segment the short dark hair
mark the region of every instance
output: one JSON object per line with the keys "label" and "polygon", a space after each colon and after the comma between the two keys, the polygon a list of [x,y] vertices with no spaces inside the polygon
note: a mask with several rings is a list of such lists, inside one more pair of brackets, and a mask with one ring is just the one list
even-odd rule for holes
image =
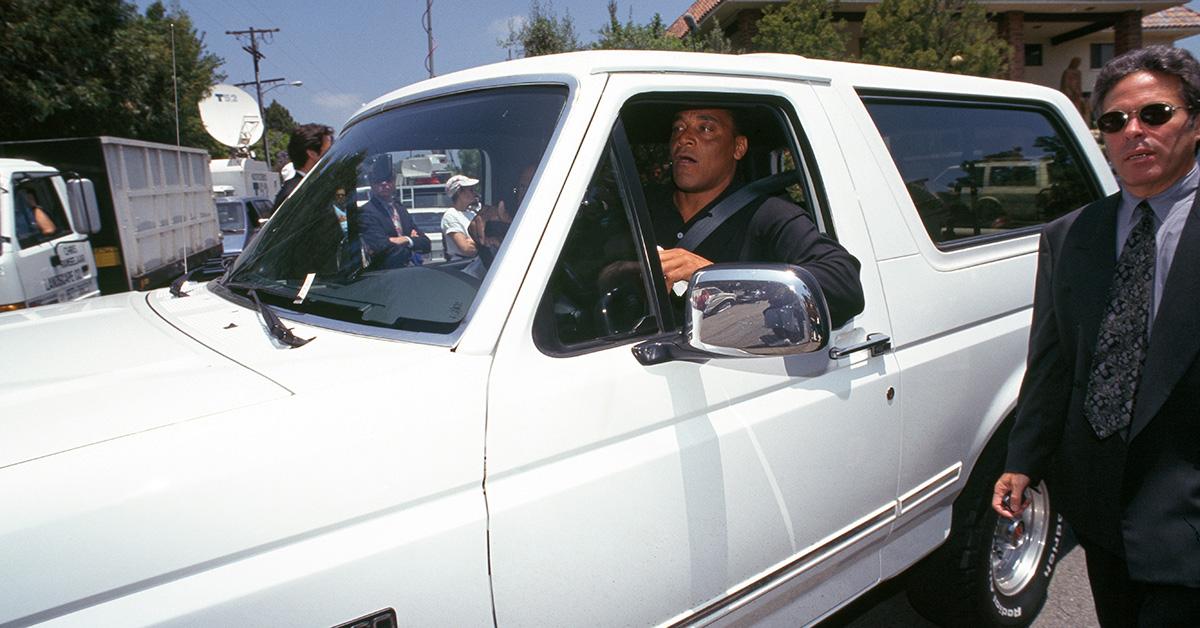
{"label": "short dark hair", "polygon": [[321,124],[306,124],[297,126],[293,129],[288,143],[287,152],[295,168],[303,167],[308,159],[307,150],[312,150],[319,154],[325,137],[333,138],[334,132],[330,126]]}
{"label": "short dark hair", "polygon": [[1101,109],[1106,96],[1119,81],[1131,74],[1141,71],[1148,71],[1177,76],[1181,81],[1181,97],[1190,114],[1200,110],[1200,64],[1190,52],[1185,49],[1162,45],[1155,45],[1133,50],[1112,59],[1102,69],[1097,78],[1093,89],[1092,102],[1093,115],[1097,117],[1104,113]]}

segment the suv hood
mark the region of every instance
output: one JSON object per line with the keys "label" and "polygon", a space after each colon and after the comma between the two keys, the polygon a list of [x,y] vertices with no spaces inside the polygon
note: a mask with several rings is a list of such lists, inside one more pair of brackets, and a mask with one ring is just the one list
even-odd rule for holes
{"label": "suv hood", "polygon": [[147,294],[129,293],[65,304],[44,306],[0,316],[0,345],[5,365],[0,381],[0,406],[5,409],[0,420],[0,468],[113,439],[290,395],[288,389],[179,333],[147,306]]}

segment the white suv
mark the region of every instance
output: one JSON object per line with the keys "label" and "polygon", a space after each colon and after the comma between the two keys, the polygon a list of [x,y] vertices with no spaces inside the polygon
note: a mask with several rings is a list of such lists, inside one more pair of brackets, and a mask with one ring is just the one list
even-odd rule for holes
{"label": "white suv", "polygon": [[[1040,226],[1030,223],[984,233],[944,231],[939,206],[917,189],[951,165],[1020,146],[1026,159],[1054,159],[1045,220],[1117,188],[1095,143],[1063,94],[1033,85],[771,55],[730,56],[650,52],[589,52],[508,62],[447,75],[398,90],[367,105],[224,277],[177,299],[162,290],[0,315],[4,436],[0,441],[0,624],[118,625],[496,625],[803,624],[818,621],[875,585],[920,563],[911,594],[921,609],[948,624],[1019,625],[1032,621],[1045,597],[1063,525],[1044,486],[1019,526],[997,521],[987,504],[1024,367]],[[736,109],[751,147],[741,166],[744,181],[770,180],[861,261],[865,310],[831,330],[820,287],[798,267],[763,264],[715,265],[695,274],[681,305],[664,284],[648,212],[667,182],[664,147],[675,110],[698,105]],[[490,232],[479,259],[378,270],[326,219],[335,189],[353,186],[372,159],[439,153],[478,172],[487,206],[504,201],[515,219]],[[517,181],[529,165],[536,169],[527,193]]]}

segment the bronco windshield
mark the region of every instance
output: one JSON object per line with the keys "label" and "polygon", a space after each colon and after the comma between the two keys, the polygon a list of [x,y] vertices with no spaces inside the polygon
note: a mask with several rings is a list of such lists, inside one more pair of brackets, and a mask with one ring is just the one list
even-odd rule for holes
{"label": "bronco windshield", "polygon": [[[519,178],[540,164],[567,98],[566,87],[523,85],[452,95],[386,110],[350,126],[237,261],[218,289],[244,294],[252,289],[268,304],[323,319],[394,330],[441,334],[453,333],[463,321],[523,199],[517,196]],[[436,225],[414,218],[418,197],[413,190],[439,190],[448,208],[454,204],[449,192],[472,187],[479,200],[451,222],[474,232],[477,255],[447,259],[436,235],[449,224],[445,220]],[[474,197],[459,193],[464,205]]]}

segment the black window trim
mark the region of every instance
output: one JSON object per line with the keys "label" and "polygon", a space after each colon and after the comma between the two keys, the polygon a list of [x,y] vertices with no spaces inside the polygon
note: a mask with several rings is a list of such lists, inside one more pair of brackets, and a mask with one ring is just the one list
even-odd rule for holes
{"label": "black window trim", "polygon": [[[865,106],[874,103],[914,104],[940,106],[953,106],[977,109],[995,109],[1000,108],[1042,114],[1060,138],[1066,139],[1066,144],[1079,164],[1090,164],[1075,134],[1070,131],[1056,109],[1043,102],[1017,98],[980,96],[866,88],[857,88],[856,92]],[[926,238],[937,250],[947,253],[1041,233],[1048,222],[1014,229],[998,233],[969,236],[942,243]],[[1107,196],[1094,170],[1083,166],[1085,181],[1094,199],[1098,200]],[[889,158],[895,162],[889,151]]]}

